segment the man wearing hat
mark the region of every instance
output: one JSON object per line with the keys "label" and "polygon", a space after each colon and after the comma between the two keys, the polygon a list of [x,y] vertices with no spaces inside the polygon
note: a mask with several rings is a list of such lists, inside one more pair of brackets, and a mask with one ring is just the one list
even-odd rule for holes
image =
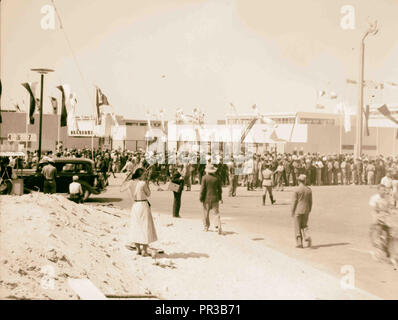
{"label": "man wearing hat", "polygon": [[204,211],[203,223],[204,227],[204,231],[208,231],[210,225],[209,214],[212,209],[216,216],[218,232],[220,234],[222,234],[221,227],[221,221],[219,211],[219,202],[222,201],[222,186],[221,179],[217,176],[216,171],[217,169],[211,164],[206,165],[206,175],[202,179],[200,194],[200,200],[203,204]]}
{"label": "man wearing hat", "polygon": [[69,195],[70,193],[69,199],[77,203],[82,203],[83,201],[83,191],[80,183],[78,182],[79,178],[79,177],[75,175],[72,179],[73,179],[73,181],[69,186]]}
{"label": "man wearing hat", "polygon": [[273,177],[274,173],[273,171],[269,169],[269,165],[267,162],[264,166],[264,170],[261,172],[262,176],[262,181],[264,189],[264,193],[262,197],[262,202],[263,206],[265,206],[266,196],[267,192],[268,192],[270,199],[272,205],[273,203],[274,205],[275,201],[273,198],[272,189],[273,181]]}
{"label": "man wearing hat", "polygon": [[55,179],[57,175],[57,170],[55,166],[54,160],[51,158],[45,157],[42,162],[48,163],[42,168],[42,173],[44,177],[43,192],[45,193],[49,193],[51,194],[56,193],[56,183]]}
{"label": "man wearing hat", "polygon": [[235,197],[238,183],[238,176],[235,171],[236,171],[236,166],[233,156],[231,160],[228,164],[229,183],[230,184],[229,191],[229,196],[231,197]]}
{"label": "man wearing hat", "polygon": [[306,175],[302,174],[298,177],[299,186],[294,190],[293,195],[292,207],[291,214],[294,220],[296,243],[296,248],[303,248],[303,238],[307,243],[308,247],[310,247],[312,242],[310,237],[308,233],[308,220],[312,207],[312,191],[305,183],[306,179],[307,179]]}

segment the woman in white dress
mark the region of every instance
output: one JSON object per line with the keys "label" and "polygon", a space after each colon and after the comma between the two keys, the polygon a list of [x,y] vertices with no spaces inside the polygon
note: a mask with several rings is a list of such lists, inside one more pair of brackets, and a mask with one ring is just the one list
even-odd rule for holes
{"label": "woman in white dress", "polygon": [[[157,235],[151,212],[150,204],[148,200],[150,193],[148,182],[146,178],[146,171],[142,168],[137,168],[131,178],[131,181],[126,185],[129,191],[133,201],[133,205],[131,210],[130,227],[130,233],[129,238],[130,242],[135,243],[138,255],[148,256],[148,245],[157,240]],[[124,187],[121,191],[126,190]]]}

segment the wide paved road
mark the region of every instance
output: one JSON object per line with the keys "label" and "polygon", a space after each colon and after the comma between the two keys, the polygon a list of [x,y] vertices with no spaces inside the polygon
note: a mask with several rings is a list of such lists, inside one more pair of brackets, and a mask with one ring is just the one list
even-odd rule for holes
{"label": "wide paved road", "polygon": [[[249,192],[242,187],[238,188],[237,197],[232,198],[228,197],[228,190],[224,187],[223,194],[224,202],[221,206],[223,229],[227,236],[234,232],[247,235],[254,241],[263,243],[297,259],[303,260],[319,269],[323,270],[338,277],[342,276],[341,270],[342,266],[349,265],[354,266],[356,286],[384,299],[398,299],[398,270],[393,270],[392,266],[373,261],[370,255],[369,227],[372,222],[368,202],[371,195],[375,193],[377,189],[366,186],[326,186],[324,187],[313,187],[313,194],[314,204],[309,223],[313,240],[313,245],[311,249],[296,249],[293,228],[293,222],[290,216],[291,188],[284,191],[275,192],[276,205],[271,206],[268,198],[265,208],[261,204],[261,190]],[[181,217],[189,219],[194,219],[198,221],[198,228],[202,228],[201,218],[202,214],[201,205],[199,201],[199,186],[194,186],[192,191],[183,193],[182,198]],[[110,202],[122,208],[130,208],[132,203],[126,193],[120,193],[119,186],[122,180],[121,175],[116,179],[111,179],[111,184],[105,193],[91,198],[90,202]],[[172,201],[172,193],[168,191],[157,191],[157,187],[151,185],[152,193],[152,210],[156,213],[171,215]]]}

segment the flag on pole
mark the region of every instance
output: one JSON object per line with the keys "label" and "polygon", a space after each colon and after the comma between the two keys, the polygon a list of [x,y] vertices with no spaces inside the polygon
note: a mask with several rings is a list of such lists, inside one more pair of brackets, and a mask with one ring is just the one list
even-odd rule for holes
{"label": "flag on pole", "polygon": [[398,120],[393,117],[390,111],[387,106],[387,105],[383,104],[385,105],[382,105],[382,106],[378,108],[378,111],[387,118],[393,122],[397,124],[398,124]]}
{"label": "flag on pole", "polygon": [[39,113],[40,111],[40,99],[36,96],[38,96],[37,92],[38,82],[34,82],[30,85],[34,98],[35,96],[35,112]]}
{"label": "flag on pole", "polygon": [[22,83],[22,85],[28,92],[30,96],[30,100],[29,117],[29,122],[30,124],[34,124],[34,114],[36,106],[36,100],[35,95],[34,95],[37,83],[31,83],[33,84],[27,83]]}
{"label": "flag on pole", "polygon": [[[385,104],[378,108],[378,111],[387,118],[396,124],[398,124],[398,120],[393,117],[390,111],[387,106]],[[394,129],[396,130],[396,134],[395,135],[396,139],[398,139],[398,129]]]}
{"label": "flag on pole", "polygon": [[159,113],[161,121],[162,130],[165,131],[164,120],[164,109],[162,109],[164,108],[160,109]]}
{"label": "flag on pole", "polygon": [[119,127],[119,124],[116,116],[114,112],[112,111],[111,115],[113,120],[116,127]]}
{"label": "flag on pole", "polygon": [[255,103],[252,107],[253,112],[255,115],[256,116],[260,116],[260,112],[256,104]]}
{"label": "flag on pole", "polygon": [[60,127],[64,127],[67,126],[67,116],[66,101],[66,97],[69,97],[70,95],[70,89],[68,85],[61,85],[56,88],[60,90],[62,94],[62,98],[61,115]]}
{"label": "flag on pole", "polygon": [[237,115],[237,110],[235,106],[232,102],[230,102],[230,106],[234,114]]}
{"label": "flag on pole", "polygon": [[100,111],[100,106],[105,105],[109,105],[109,103],[107,97],[104,95],[99,87],[96,87],[96,98],[97,116],[97,124],[101,124],[101,119],[102,115]]}
{"label": "flag on pole", "polygon": [[53,110],[53,114],[55,114],[55,116],[58,112],[58,102],[56,98],[54,97],[50,97]]}
{"label": "flag on pole", "polygon": [[146,114],[147,122],[149,130],[152,130],[150,116],[151,118],[151,115],[149,111],[147,111]]}
{"label": "flag on pole", "polygon": [[351,131],[351,121],[350,114],[348,108],[346,104],[343,104],[344,122],[344,128],[346,133]]}
{"label": "flag on pole", "polygon": [[68,117],[68,127],[70,127],[74,129],[75,130],[79,130],[78,125],[76,117],[76,108],[77,100],[76,95],[75,93],[71,93],[69,98],[69,102],[70,106]]}
{"label": "flag on pole", "polygon": [[74,112],[76,111],[76,107],[77,101],[76,94],[74,92],[70,94],[69,98],[69,102],[71,106],[71,109],[72,107]]}
{"label": "flag on pole", "polygon": [[25,100],[22,101],[23,110],[25,110],[26,116],[26,125],[28,126],[30,124],[30,120],[29,111],[25,105]]}

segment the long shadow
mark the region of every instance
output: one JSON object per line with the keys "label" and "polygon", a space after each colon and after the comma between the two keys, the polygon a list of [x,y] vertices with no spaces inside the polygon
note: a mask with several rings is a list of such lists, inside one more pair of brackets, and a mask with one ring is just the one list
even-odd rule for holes
{"label": "long shadow", "polygon": [[209,255],[204,253],[188,252],[190,253],[178,252],[180,253],[175,253],[165,254],[167,253],[158,254],[158,258],[181,259],[196,258],[209,258]]}
{"label": "long shadow", "polygon": [[223,231],[222,230],[221,235],[226,235],[224,236],[228,235],[231,235],[238,234],[238,233],[231,231]]}
{"label": "long shadow", "polygon": [[112,198],[108,197],[104,198],[97,197],[93,198],[89,198],[84,202],[99,203],[103,203],[116,202],[120,202],[124,199],[120,198]]}
{"label": "long shadow", "polygon": [[325,248],[327,247],[342,246],[351,244],[347,242],[343,242],[341,243],[337,243],[323,244],[319,245],[311,246],[311,249]]}
{"label": "long shadow", "polygon": [[259,198],[260,195],[258,194],[255,194],[251,195],[238,195],[237,198],[250,198],[254,197]]}
{"label": "long shadow", "polygon": [[278,206],[285,205],[291,205],[291,202],[281,202],[277,200],[276,201],[273,206],[277,206],[280,205]]}
{"label": "long shadow", "polygon": [[[229,231],[221,231],[221,235],[225,235],[223,236],[229,235],[233,235],[238,234],[237,232]],[[210,230],[207,232],[211,232],[218,233],[218,232],[217,228],[216,230]]]}

